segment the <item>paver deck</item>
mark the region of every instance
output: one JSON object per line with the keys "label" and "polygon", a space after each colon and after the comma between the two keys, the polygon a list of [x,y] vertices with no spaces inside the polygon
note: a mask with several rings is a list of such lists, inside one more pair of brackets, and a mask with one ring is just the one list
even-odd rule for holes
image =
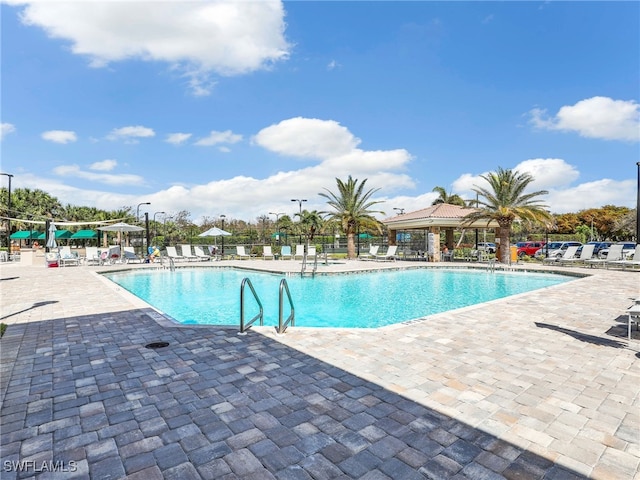
{"label": "paver deck", "polygon": [[[419,321],[374,330],[290,328],[285,335],[276,335],[272,327],[255,328],[241,337],[235,328],[179,326],[164,320],[158,313],[95,273],[115,267],[50,267],[1,264],[1,321],[10,325],[1,341],[1,478],[256,479],[360,478],[369,479],[571,479],[640,479],[640,334],[636,330],[628,343],[625,310],[640,293],[640,272],[570,268],[591,276],[545,289],[429,317]],[[248,268],[300,270],[299,261],[227,261],[218,263]],[[343,262],[321,268],[332,271],[371,268],[396,268],[410,263]],[[148,349],[144,345],[162,341],[170,343],[166,348]]]}

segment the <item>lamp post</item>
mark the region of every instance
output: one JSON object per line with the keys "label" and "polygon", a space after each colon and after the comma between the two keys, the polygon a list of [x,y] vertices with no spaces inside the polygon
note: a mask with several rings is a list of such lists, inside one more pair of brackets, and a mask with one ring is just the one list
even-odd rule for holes
{"label": "lamp post", "polygon": [[158,214],[162,214],[166,215],[166,212],[162,211],[158,212],[155,212],[153,216],[154,228],[154,240],[155,242],[155,237],[157,237],[157,230],[156,215]]}
{"label": "lamp post", "polygon": [[139,214],[140,206],[143,205],[149,205],[152,203],[148,202],[142,202],[137,205],[136,212],[136,221],[139,222]]}
{"label": "lamp post", "polygon": [[[302,204],[303,202],[307,202],[307,199],[291,199],[292,202],[298,202],[299,206],[299,220],[301,221],[302,219],[301,214],[302,208]],[[299,240],[301,244],[302,242],[302,235],[300,234]]]}
{"label": "lamp post", "polygon": [[[640,243],[640,162],[637,162],[636,164],[638,168],[637,191],[636,217],[636,243]],[[636,260],[634,257],[634,261]]]}
{"label": "lamp post", "polygon": [[166,247],[168,245],[167,236],[167,231],[166,222],[167,218],[171,219],[174,217],[170,216],[169,217],[165,214],[164,218],[163,219],[163,245]]}
{"label": "lamp post", "polygon": [[4,173],[0,173],[0,175],[7,176],[8,178],[8,192],[7,223],[7,234],[6,232],[7,240],[6,239],[7,247],[7,260],[11,261],[11,243],[10,239],[11,231],[11,224],[10,220],[11,216],[11,180],[14,176],[12,174]]}
{"label": "lamp post", "polygon": [[279,216],[284,214],[284,212],[269,212],[270,216],[271,214],[276,215],[276,227],[277,235],[278,245],[280,245],[280,239],[279,220]]}
{"label": "lamp post", "polygon": [[[138,224],[140,220],[139,218],[139,214],[140,206],[143,205],[150,205],[150,202],[142,202],[137,205],[136,212],[136,221]],[[141,238],[141,245],[143,242],[143,238]],[[122,233],[121,234],[122,236]]]}
{"label": "lamp post", "polygon": [[[404,231],[405,230],[401,231],[401,244],[403,255],[404,255],[404,240],[405,234],[404,236]],[[401,208],[395,207],[392,209],[400,213],[398,214],[400,215],[404,214],[405,208]],[[404,256],[402,257],[405,258]]]}
{"label": "lamp post", "polygon": [[[224,235],[221,235],[221,254],[223,258],[224,256]],[[220,214],[221,224],[221,229],[224,230],[224,222],[226,217],[223,213],[221,216]]]}

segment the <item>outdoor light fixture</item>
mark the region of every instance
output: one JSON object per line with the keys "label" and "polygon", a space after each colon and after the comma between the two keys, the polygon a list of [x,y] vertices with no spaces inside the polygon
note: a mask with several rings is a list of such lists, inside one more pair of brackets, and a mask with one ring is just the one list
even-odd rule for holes
{"label": "outdoor light fixture", "polygon": [[277,236],[278,244],[280,244],[280,238],[279,221],[279,217],[280,215],[284,215],[284,212],[269,212],[270,216],[271,214],[276,215],[276,224]]}
{"label": "outdoor light fixture", "polygon": [[7,234],[6,232],[7,240],[6,239],[7,247],[7,261],[11,260],[11,243],[10,239],[11,231],[11,220],[10,222],[11,214],[11,180],[14,176],[12,174],[4,173],[0,173],[0,175],[7,176],[8,178],[8,193],[7,224]]}
{"label": "outdoor light fixture", "polygon": [[139,210],[141,205],[149,205],[152,203],[148,202],[142,202],[137,205],[136,214],[136,221],[139,222]]}
{"label": "outdoor light fixture", "polygon": [[[302,204],[303,202],[307,202],[307,199],[291,199],[292,202],[298,202],[299,206],[299,219],[301,222],[302,216],[301,218]],[[299,240],[301,244],[302,242],[302,236],[300,234]]]}
{"label": "outdoor light fixture", "polygon": [[[636,219],[636,243],[640,243],[640,162],[637,162],[636,164],[638,168],[637,191]],[[634,261],[638,259],[634,259]]]}
{"label": "outdoor light fixture", "polygon": [[166,217],[166,212],[162,211],[158,212],[155,212],[153,216],[154,228],[154,241],[156,236],[157,238],[157,232],[156,215],[159,214],[164,214]]}
{"label": "outdoor light fixture", "polygon": [[[221,253],[222,257],[220,258],[224,257],[224,235],[222,235],[221,238]],[[223,214],[220,215],[221,221],[221,230],[225,231],[224,230],[224,223],[226,216]]]}

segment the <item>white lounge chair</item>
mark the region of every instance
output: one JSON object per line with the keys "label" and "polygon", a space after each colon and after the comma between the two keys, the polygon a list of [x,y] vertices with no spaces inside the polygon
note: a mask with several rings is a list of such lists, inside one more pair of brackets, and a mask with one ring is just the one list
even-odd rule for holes
{"label": "white lounge chair", "polygon": [[281,247],[281,249],[280,258],[284,260],[286,256],[288,259],[292,259],[291,246],[287,245],[285,245]]}
{"label": "white lounge chair", "polygon": [[640,244],[637,244],[635,249],[633,253],[631,254],[631,258],[627,258],[619,260],[614,260],[606,264],[608,265],[625,268],[627,267],[634,268],[638,265],[640,268]]}
{"label": "white lounge chair", "polygon": [[618,261],[623,260],[623,244],[615,244],[610,247],[606,258],[601,258],[586,260],[585,264],[591,267],[602,265],[606,267],[609,264]]}
{"label": "white lounge chair", "polygon": [[587,260],[591,259],[595,246],[594,244],[584,244],[579,256],[577,258],[574,253],[574,257],[566,259],[562,258],[558,261],[562,265],[570,265],[583,264]]}
{"label": "white lounge chair", "polygon": [[199,260],[197,256],[193,255],[191,251],[191,245],[185,244],[181,244],[183,245],[180,245],[182,256],[188,261],[197,261]]}
{"label": "white lounge chair", "polygon": [[300,257],[300,259],[303,259],[304,257],[304,245],[300,244],[298,244],[297,246],[296,244],[296,249],[294,254],[293,257],[294,260]]}
{"label": "white lounge chair", "polygon": [[98,247],[87,246],[85,250],[85,264],[88,265],[92,264],[99,265],[100,263],[100,257],[98,251]]}
{"label": "white lounge chair", "polygon": [[135,251],[134,247],[123,247],[123,259],[125,263],[142,263],[146,260],[135,253]]}
{"label": "white lounge chair", "polygon": [[358,259],[365,260],[374,259],[377,254],[379,247],[378,245],[371,245],[369,249],[368,253],[363,253],[358,256]]}
{"label": "white lounge chair", "polygon": [[470,251],[464,256],[465,260],[470,261],[474,261],[483,262],[488,260],[488,256],[487,252],[483,249],[475,249]]}
{"label": "white lounge chair", "polygon": [[211,255],[206,254],[202,248],[202,247],[198,246],[194,246],[194,253],[197,258],[202,261],[208,261],[212,259]]}
{"label": "white lounge chair", "polygon": [[311,258],[315,259],[316,255],[316,247],[313,245],[309,245],[307,251],[307,257],[308,259]]}
{"label": "white lounge chair", "polygon": [[271,246],[264,246],[263,249],[263,259],[265,259],[266,260],[269,256],[272,260],[273,259],[275,258],[273,252],[272,254],[272,250]]}
{"label": "white lounge chair", "polygon": [[175,246],[166,246],[167,256],[175,261],[182,261],[186,260],[182,255],[178,255],[177,251]]}
{"label": "white lounge chair", "polygon": [[69,246],[60,246],[59,249],[59,266],[64,267],[68,265],[73,265],[80,266],[80,259],[78,255],[74,252],[72,252]]}
{"label": "white lounge chair", "polygon": [[570,259],[574,258],[576,252],[579,246],[569,246],[565,251],[562,257],[551,257],[543,259],[543,264],[558,263]]}
{"label": "white lounge chair", "polygon": [[251,257],[250,255],[246,253],[245,248],[245,247],[241,245],[237,245],[239,246],[236,246],[236,256],[240,259],[250,259]]}
{"label": "white lounge chair", "polygon": [[396,257],[397,246],[395,245],[390,245],[387,250],[384,254],[376,254],[375,257],[376,261],[395,261]]}

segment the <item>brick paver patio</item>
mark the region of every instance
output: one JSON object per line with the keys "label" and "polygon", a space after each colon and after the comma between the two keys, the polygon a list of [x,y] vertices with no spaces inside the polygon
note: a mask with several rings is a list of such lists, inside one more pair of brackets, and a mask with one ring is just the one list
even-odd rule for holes
{"label": "brick paver patio", "polygon": [[[632,342],[627,342],[625,309],[640,292],[640,273],[570,268],[594,275],[543,290],[433,316],[412,323],[372,330],[291,328],[285,335],[276,335],[272,327],[255,328],[242,337],[235,328],[177,326],[95,273],[115,267],[70,267],[54,269],[16,264],[1,264],[1,321],[10,324],[1,347],[1,478],[182,479],[304,479],[345,478],[382,479],[572,479],[640,479],[640,334],[635,330]],[[299,270],[298,262],[225,261],[242,267]],[[398,268],[406,263],[346,262],[326,269]],[[169,342],[169,346],[157,349],[144,348],[148,343]]]}

